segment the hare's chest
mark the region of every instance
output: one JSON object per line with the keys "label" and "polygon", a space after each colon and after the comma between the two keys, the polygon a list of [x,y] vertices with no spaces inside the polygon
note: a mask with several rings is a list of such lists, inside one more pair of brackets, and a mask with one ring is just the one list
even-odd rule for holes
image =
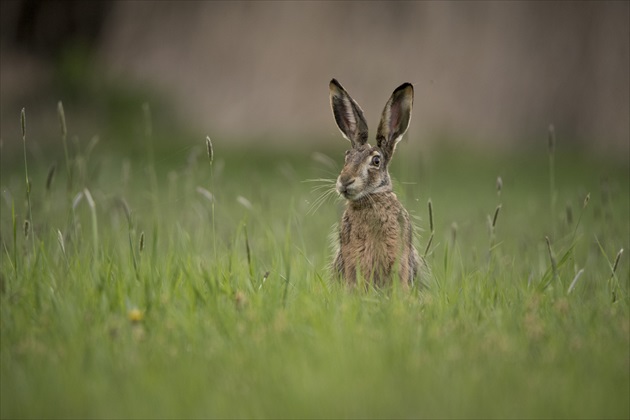
{"label": "hare's chest", "polygon": [[395,255],[400,243],[401,231],[396,212],[376,214],[371,212],[357,212],[349,216],[354,220],[346,233],[346,237],[348,249],[352,252],[361,260],[370,260],[370,263],[375,264],[391,260]]}

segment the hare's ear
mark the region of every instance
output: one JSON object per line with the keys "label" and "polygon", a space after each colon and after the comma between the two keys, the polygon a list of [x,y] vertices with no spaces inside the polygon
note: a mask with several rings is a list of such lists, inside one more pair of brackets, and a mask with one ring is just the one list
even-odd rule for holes
{"label": "hare's ear", "polygon": [[413,86],[409,83],[405,83],[394,90],[383,111],[377,134],[377,146],[383,151],[386,164],[390,160],[394,152],[396,144],[400,141],[407,130],[410,124],[414,93]]}
{"label": "hare's ear", "polygon": [[330,90],[330,100],[333,113],[336,122],[341,132],[346,139],[350,141],[353,147],[366,144],[368,136],[368,128],[362,111],[358,104],[353,100],[336,79],[332,79],[329,86]]}

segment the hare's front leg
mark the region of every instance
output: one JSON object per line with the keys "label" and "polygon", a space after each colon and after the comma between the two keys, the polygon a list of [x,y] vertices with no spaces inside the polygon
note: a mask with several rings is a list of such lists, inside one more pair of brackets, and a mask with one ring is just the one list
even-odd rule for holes
{"label": "hare's front leg", "polygon": [[334,272],[338,275],[338,278],[342,280],[346,283],[352,285],[356,282],[356,269],[354,264],[347,264],[344,257],[341,247],[337,252],[333,265]]}
{"label": "hare's front leg", "polygon": [[341,253],[341,249],[338,249],[337,252],[336,256],[334,260],[333,267],[334,271],[339,277],[343,277],[344,273],[344,268],[343,259]]}
{"label": "hare's front leg", "polygon": [[350,241],[350,233],[352,228],[350,218],[346,210],[343,215],[339,230],[339,248],[334,263],[334,269],[347,284],[352,284],[356,283],[356,261],[353,256]]}
{"label": "hare's front leg", "polygon": [[399,273],[400,279],[405,287],[408,287],[412,285],[417,274],[417,269],[419,257],[417,252],[413,244],[413,225],[407,212],[402,208],[398,218],[401,235],[401,241],[402,251],[400,255],[400,262]]}

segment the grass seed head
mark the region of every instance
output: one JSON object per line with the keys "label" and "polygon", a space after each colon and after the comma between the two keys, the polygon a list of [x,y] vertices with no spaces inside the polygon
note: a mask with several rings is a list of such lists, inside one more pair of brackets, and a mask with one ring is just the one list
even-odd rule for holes
{"label": "grass seed head", "polygon": [[24,142],[25,140],[25,131],[26,127],[25,114],[25,108],[22,108],[21,113],[21,128],[22,138]]}
{"label": "grass seed head", "polygon": [[583,208],[586,208],[590,200],[590,192],[589,192],[584,199],[583,204]]}
{"label": "grass seed head", "polygon": [[144,248],[145,240],[144,242],[145,236],[143,230],[140,235],[139,246],[139,251],[142,252]]}
{"label": "grass seed head", "polygon": [[83,198],[83,193],[81,190],[80,192],[76,194],[74,198],[72,204],[72,208],[74,212],[82,200]]}
{"label": "grass seed head", "polygon": [[612,276],[614,276],[618,267],[619,262],[624,250],[621,248],[617,254],[613,265],[612,272]]}
{"label": "grass seed head", "polygon": [[213,162],[214,153],[213,152],[213,146],[210,138],[208,137],[210,136],[206,136],[206,142],[207,152],[210,164],[211,166]]}
{"label": "grass seed head", "polygon": [[579,279],[584,272],[584,269],[580,269],[574,278],[569,287],[567,291],[567,294],[569,294],[572,292],[576,285]]}
{"label": "grass seed head", "polygon": [[246,198],[242,196],[239,195],[237,198],[237,202],[250,211],[253,210],[253,206],[251,202]]}
{"label": "grass seed head", "polygon": [[86,187],[83,191],[84,191],[84,194],[89,206],[91,209],[95,209],[95,202],[90,192]]}
{"label": "grass seed head", "polygon": [[27,219],[24,221],[23,228],[25,238],[28,238],[30,231],[30,223],[28,219]]}
{"label": "grass seed head", "polygon": [[263,276],[262,280],[258,288],[260,290],[262,288],[270,274],[270,271],[266,271]]}
{"label": "grass seed head", "polygon": [[214,197],[212,193],[206,189],[200,186],[197,186],[196,191],[201,195],[206,198],[209,202],[213,202],[214,201]]}
{"label": "grass seed head", "polygon": [[56,163],[53,163],[49,169],[46,182],[46,191],[50,191],[51,186],[53,181],[56,169]]}
{"label": "grass seed head", "polygon": [[63,137],[67,137],[67,129],[65,115],[63,104],[60,100],[57,105],[58,116],[59,120],[61,133]]}
{"label": "grass seed head", "polygon": [[433,210],[432,202],[430,198],[428,201],[429,220],[430,224],[430,231],[433,232],[434,232]]}
{"label": "grass seed head", "polygon": [[500,176],[498,176],[496,182],[497,195],[500,196],[502,191],[503,184],[502,177]]}
{"label": "grass seed head", "polygon": [[57,238],[58,242],[63,254],[65,255],[65,243],[63,235],[60,230],[57,230]]}

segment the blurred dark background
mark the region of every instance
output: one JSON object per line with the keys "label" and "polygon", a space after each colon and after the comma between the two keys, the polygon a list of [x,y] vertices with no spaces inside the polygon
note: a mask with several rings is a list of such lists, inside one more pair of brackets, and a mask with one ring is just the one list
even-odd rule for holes
{"label": "blurred dark background", "polygon": [[565,149],[585,150],[628,159],[630,132],[630,2],[199,2],[2,0],[0,17],[1,98],[0,123],[3,155],[20,149],[19,112],[26,107],[29,137],[42,146],[59,142],[56,101],[64,101],[70,134],[82,138],[99,135],[103,144],[132,147],[142,128],[142,102],[151,104],[157,131],[169,138],[170,147],[207,134],[235,145],[255,142],[285,147],[315,149],[340,140],[328,104],[328,80],[336,76],[363,108],[373,130],[390,91],[406,80],[417,87],[410,142],[428,149],[442,142],[489,149],[529,148],[533,142],[546,142],[547,127],[552,122]]}

